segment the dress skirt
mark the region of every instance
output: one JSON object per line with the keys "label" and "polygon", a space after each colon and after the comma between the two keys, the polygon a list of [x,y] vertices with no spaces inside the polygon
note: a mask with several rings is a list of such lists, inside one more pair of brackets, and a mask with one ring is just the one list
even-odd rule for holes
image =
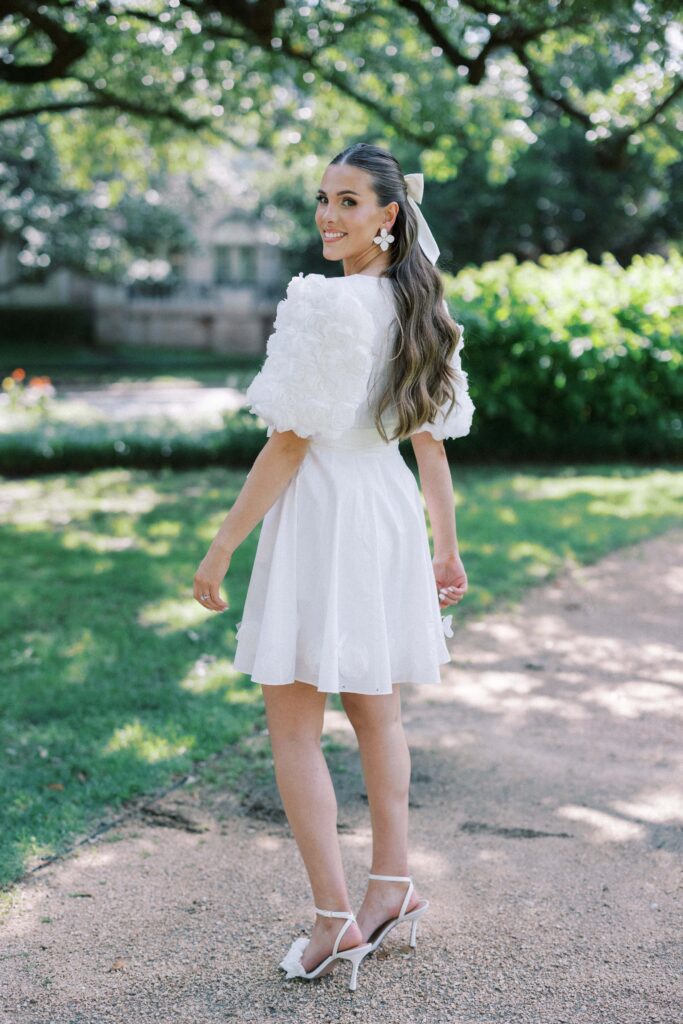
{"label": "dress skirt", "polygon": [[434,684],[440,682],[440,665],[451,661],[444,635],[424,513],[418,484],[399,451],[398,441],[384,442],[375,429],[353,428],[336,439],[312,439],[299,469],[264,517],[236,643],[234,667],[260,684],[281,685],[301,681],[329,693],[390,694],[395,683]]}

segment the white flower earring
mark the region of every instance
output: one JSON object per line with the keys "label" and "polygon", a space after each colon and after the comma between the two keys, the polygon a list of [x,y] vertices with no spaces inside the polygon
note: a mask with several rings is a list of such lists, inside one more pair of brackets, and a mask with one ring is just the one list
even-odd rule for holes
{"label": "white flower earring", "polygon": [[378,235],[373,240],[374,243],[379,245],[382,251],[386,251],[391,243],[394,241],[394,236],[388,233],[386,228],[382,227]]}

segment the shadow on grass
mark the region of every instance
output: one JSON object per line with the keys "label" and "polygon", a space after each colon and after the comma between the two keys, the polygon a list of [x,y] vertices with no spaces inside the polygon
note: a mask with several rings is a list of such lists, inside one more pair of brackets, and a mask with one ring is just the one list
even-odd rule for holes
{"label": "shadow on grass", "polygon": [[[261,688],[232,668],[235,639],[259,533],[258,527],[235,554],[221,591],[231,605],[225,614],[207,613],[192,597],[192,578],[225,513],[238,495],[245,473],[219,469],[190,473],[149,473],[115,469],[82,476],[55,476],[7,483],[4,487],[4,525],[0,538],[6,586],[0,613],[8,680],[2,694],[0,795],[5,820],[0,841],[1,885],[16,879],[31,859],[57,852],[99,815],[189,769],[194,762],[233,744],[263,722]],[[613,549],[656,534],[677,523],[676,505],[683,475],[668,470],[590,469],[585,475],[578,469],[506,472],[456,468],[454,475],[458,530],[471,588],[456,617],[477,615],[502,602],[514,602],[530,584],[548,579],[570,561],[591,562]]]}

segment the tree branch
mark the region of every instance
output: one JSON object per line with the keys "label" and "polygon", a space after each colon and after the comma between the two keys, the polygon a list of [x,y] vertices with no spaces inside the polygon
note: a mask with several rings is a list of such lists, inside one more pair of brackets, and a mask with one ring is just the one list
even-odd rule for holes
{"label": "tree branch", "polygon": [[683,92],[683,77],[677,83],[669,95],[659,102],[648,115],[629,128],[622,129],[619,133],[629,136],[649,124],[672,102]]}
{"label": "tree branch", "polygon": [[188,130],[206,129],[223,138],[216,130],[214,122],[208,119],[193,120],[177,109],[169,107],[163,108],[149,107],[125,98],[116,96],[103,90],[97,89],[85,80],[76,78],[92,92],[97,94],[96,98],[83,97],[51,103],[44,103],[16,110],[8,110],[0,113],[0,122],[36,116],[41,113],[59,113],[77,109],[116,109],[146,118],[162,118],[170,120]]}
{"label": "tree branch", "polygon": [[[281,52],[294,60],[304,64],[334,86],[340,92],[372,111],[404,137],[409,139],[424,147],[431,147],[437,139],[436,133],[425,133],[415,132],[412,128],[397,121],[392,110],[369,97],[360,90],[356,90],[344,76],[331,69],[323,67],[316,59],[316,54],[294,46],[287,37],[283,37],[279,50],[273,49],[270,37],[267,46],[269,53],[276,55]],[[205,30],[209,36],[217,38],[234,38],[233,33],[218,25],[208,25]],[[263,45],[256,35],[250,39],[252,32],[249,21],[242,21],[242,26],[247,33],[247,37],[239,37],[242,42]],[[182,0],[187,5],[194,9],[199,5],[190,0]],[[229,9],[232,16],[232,0],[229,0]]]}
{"label": "tree branch", "polygon": [[[237,22],[253,36],[260,46],[270,49],[272,39],[275,34],[275,20],[277,12],[286,7],[286,0],[199,0],[195,3],[184,0],[181,1],[196,12],[204,24],[207,8],[212,9],[221,15]],[[208,30],[211,26],[205,25]]]}
{"label": "tree branch", "polygon": [[53,52],[49,61],[43,64],[17,64],[0,62],[0,79],[13,84],[32,84],[49,81],[55,78],[65,77],[69,67],[81,58],[87,51],[87,44],[81,36],[74,32],[67,31],[59,24],[43,13],[44,7],[30,0],[3,0],[0,4],[0,16],[6,17],[12,14],[19,14],[30,22],[32,28],[47,35],[53,45]]}
{"label": "tree branch", "polygon": [[433,18],[430,12],[423,7],[417,0],[396,0],[397,5],[415,16],[427,36],[442,49],[448,60],[455,66],[464,66],[471,70],[475,60],[468,57],[453,44]]}
{"label": "tree branch", "polygon": [[599,164],[607,170],[622,170],[626,165],[628,143],[632,135],[653,121],[683,90],[683,80],[680,80],[671,92],[655,106],[651,112],[633,125],[622,128],[614,132],[607,138],[599,141],[596,146],[596,153]]}
{"label": "tree branch", "polygon": [[564,94],[556,92],[550,92],[545,85],[522,46],[513,45],[512,49],[520,62],[527,72],[532,89],[540,99],[555,105],[573,119],[581,123],[585,128],[589,128],[593,125],[589,116],[586,112],[575,106],[571,102]]}
{"label": "tree branch", "polygon": [[[486,66],[489,55],[498,49],[520,47],[538,38],[546,32],[572,24],[579,24],[581,19],[574,13],[562,19],[525,26],[511,19],[508,11],[493,4],[465,1],[467,5],[482,15],[495,14],[501,19],[500,27],[488,28],[489,37],[477,55],[469,57],[455,46],[429,12],[418,0],[396,0],[397,5],[414,15],[428,37],[441,48],[447,59],[456,67],[461,66],[468,68],[467,82],[472,85],[479,85],[486,73]],[[508,19],[507,23],[502,21],[506,16]]]}

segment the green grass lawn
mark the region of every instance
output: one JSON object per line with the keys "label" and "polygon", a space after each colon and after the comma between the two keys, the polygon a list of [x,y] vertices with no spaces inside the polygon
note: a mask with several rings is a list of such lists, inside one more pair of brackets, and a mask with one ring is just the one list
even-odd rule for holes
{"label": "green grass lawn", "polygon": [[[2,689],[0,797],[4,820],[0,833],[0,884],[8,885],[38,858],[58,851],[126,799],[162,785],[200,760],[264,725],[260,687],[232,669],[236,625],[241,614],[258,535],[257,528],[236,553],[222,589],[231,609],[223,614],[207,613],[192,597],[193,574],[244,479],[244,472],[213,468],[190,472],[113,470],[2,482],[0,545],[4,591],[0,611],[5,682]],[[470,584],[466,601],[453,610],[454,624],[520,598],[526,587],[562,571],[569,562],[588,563],[619,547],[657,534],[680,522],[677,505],[683,491],[682,470],[591,466],[545,470],[454,468],[458,537]]]}

